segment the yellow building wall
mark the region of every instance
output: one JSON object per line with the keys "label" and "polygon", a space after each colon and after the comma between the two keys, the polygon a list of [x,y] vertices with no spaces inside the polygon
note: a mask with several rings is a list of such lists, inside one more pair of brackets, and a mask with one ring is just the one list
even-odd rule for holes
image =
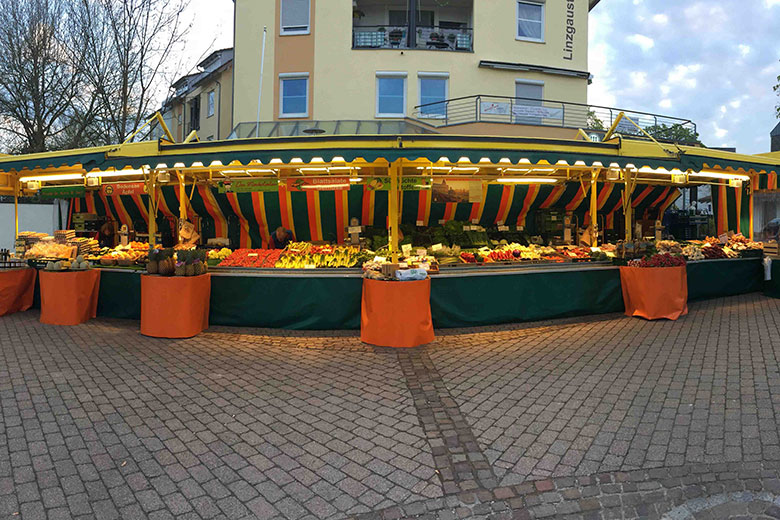
{"label": "yellow building wall", "polygon": [[[510,62],[587,71],[588,4],[587,0],[563,1],[547,1],[545,5],[545,43],[517,41],[517,2],[513,0],[474,0],[473,22],[474,34],[474,52],[384,49],[352,49],[353,6],[351,0],[328,0],[312,3],[312,24],[318,28],[314,33],[314,69],[310,79],[311,119],[320,120],[355,119],[374,119],[376,114],[376,71],[402,71],[407,73],[407,116],[413,115],[414,106],[419,105],[418,72],[449,72],[449,98],[482,94],[515,97],[515,79],[544,81],[544,99],[583,103],[587,102],[587,80],[551,74],[487,69],[478,67],[480,60]],[[268,26],[268,33],[261,121],[275,120],[279,78],[273,77],[274,42],[278,31],[278,17],[272,1],[236,0],[235,93],[234,122],[254,121],[256,115],[262,27]],[[567,7],[570,3],[574,9],[573,53],[566,52]],[[294,35],[280,38],[299,38]]]}
{"label": "yellow building wall", "polygon": [[[196,96],[200,96],[200,128],[197,133],[201,140],[210,140],[225,139],[232,130],[232,109],[231,104],[232,82],[232,67],[228,67],[220,73],[218,78],[213,78],[201,85],[186,98],[188,102]],[[208,117],[208,94],[212,90],[215,94],[214,116]],[[219,131],[216,129],[219,124]]]}
{"label": "yellow building wall", "polygon": [[235,70],[233,93],[234,100],[233,119],[235,124],[242,122],[255,122],[257,114],[263,28],[267,27],[265,68],[262,89],[261,112],[260,121],[274,121],[275,110],[274,106],[275,90],[278,86],[278,78],[274,78],[274,64],[275,42],[279,29],[277,22],[276,2],[271,0],[235,0],[234,64]]}

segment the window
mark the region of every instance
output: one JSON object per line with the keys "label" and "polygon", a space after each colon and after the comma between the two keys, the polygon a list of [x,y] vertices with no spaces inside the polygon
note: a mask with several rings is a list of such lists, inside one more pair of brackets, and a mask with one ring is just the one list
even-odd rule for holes
{"label": "window", "polygon": [[544,41],[544,3],[535,1],[518,1],[517,6],[517,39],[521,40],[540,41]]}
{"label": "window", "polygon": [[190,103],[190,131],[200,129],[200,96],[196,96]]}
{"label": "window", "polygon": [[447,106],[445,102],[448,96],[448,73],[419,73],[419,104],[421,105],[420,112],[421,117],[438,118],[442,118],[446,117]]}
{"label": "window", "polygon": [[525,98],[515,100],[513,107],[514,122],[519,124],[538,125],[542,124],[541,110],[535,107],[542,107],[543,93],[544,86],[543,82],[524,80],[516,80],[516,98]]}
{"label": "window", "polygon": [[212,117],[215,113],[215,93],[212,89],[212,91],[208,92],[207,99],[207,117]]}
{"label": "window", "polygon": [[302,34],[308,34],[310,30],[309,24],[310,22],[310,0],[281,0],[281,35]]}
{"label": "window", "polygon": [[291,74],[280,74],[280,117],[308,117],[308,73],[293,73]]}
{"label": "window", "polygon": [[387,72],[385,73],[377,73],[377,117],[405,117],[406,99],[406,73],[400,72]]}

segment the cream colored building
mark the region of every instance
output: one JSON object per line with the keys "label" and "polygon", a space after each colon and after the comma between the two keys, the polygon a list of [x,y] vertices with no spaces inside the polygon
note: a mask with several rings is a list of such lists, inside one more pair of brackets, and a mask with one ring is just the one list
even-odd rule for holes
{"label": "cream colored building", "polygon": [[[587,88],[591,77],[588,71],[588,15],[596,0],[235,0],[233,125],[240,137],[254,129],[260,99],[260,121],[265,123],[303,121],[406,121],[433,131],[483,134],[496,133],[539,136],[570,135],[588,119]],[[264,27],[266,48],[260,97],[259,92]]]}
{"label": "cream colored building", "polygon": [[[181,142],[195,129],[200,140],[218,140],[227,138],[232,129],[233,67],[233,49],[223,49],[214,52],[198,64],[198,72],[182,77],[172,85],[173,94],[165,103],[161,111],[163,118],[176,141]],[[156,137],[160,137],[161,129],[155,129]]]}

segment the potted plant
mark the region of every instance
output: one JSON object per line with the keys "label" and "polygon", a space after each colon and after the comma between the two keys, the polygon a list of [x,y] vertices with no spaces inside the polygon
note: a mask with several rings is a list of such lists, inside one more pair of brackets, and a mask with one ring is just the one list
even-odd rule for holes
{"label": "potted plant", "polygon": [[454,44],[456,40],[456,35],[453,33],[451,33],[447,35],[447,40],[452,44]]}

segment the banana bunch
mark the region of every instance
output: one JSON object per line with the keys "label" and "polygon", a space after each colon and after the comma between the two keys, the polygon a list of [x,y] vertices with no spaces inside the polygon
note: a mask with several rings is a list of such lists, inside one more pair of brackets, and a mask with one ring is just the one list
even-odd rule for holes
{"label": "banana bunch", "polygon": [[274,266],[278,268],[295,269],[302,269],[308,266],[315,266],[315,268],[327,268],[350,267],[354,266],[358,261],[358,248],[337,248],[332,253],[322,254],[283,254]]}

